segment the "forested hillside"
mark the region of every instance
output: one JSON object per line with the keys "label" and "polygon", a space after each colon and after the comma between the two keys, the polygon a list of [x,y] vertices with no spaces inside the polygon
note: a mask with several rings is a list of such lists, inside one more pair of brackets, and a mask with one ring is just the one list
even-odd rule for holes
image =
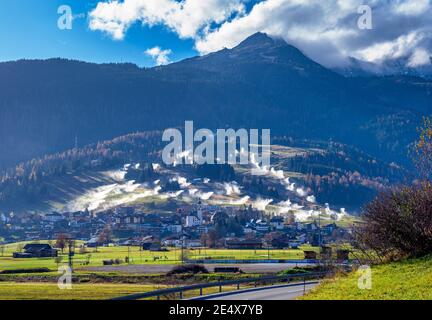
{"label": "forested hillside", "polygon": [[106,64],[100,65],[60,59],[40,60],[25,60],[0,64],[0,167],[4,168],[32,158],[68,150],[76,145],[81,146],[138,131],[157,130],[183,125],[185,120],[195,120],[195,127],[222,128],[271,128],[273,135],[287,135],[297,138],[332,140],[356,146],[382,159],[407,164],[407,146],[414,140],[415,130],[422,116],[430,112],[432,86],[430,82],[419,78],[398,77],[384,78],[345,78],[323,67],[304,56],[299,50],[281,41],[273,40],[263,34],[255,34],[235,48],[161,67],[143,69],[131,64]]}
{"label": "forested hillside", "polygon": [[[161,178],[144,169],[154,163],[162,165],[161,152],[164,146],[161,138],[162,132],[154,131],[130,134],[106,141],[88,145],[82,148],[76,148],[24,162],[0,173],[0,208],[8,213],[18,202],[21,207],[33,207],[37,204],[49,200],[61,202],[66,199],[59,198],[58,188],[64,195],[66,188],[75,189],[70,179],[87,181],[82,186],[82,193],[95,186],[87,178],[80,179],[80,176],[101,172],[123,168],[125,164],[138,163],[145,164],[137,170],[128,170],[125,180],[134,180],[140,183]],[[271,165],[278,169],[298,176],[291,181],[306,187],[315,195],[319,203],[328,203],[356,210],[374,197],[378,191],[382,191],[392,185],[410,176],[404,169],[393,164],[388,164],[370,156],[361,151],[343,144],[318,142],[303,139],[299,140],[287,137],[273,137],[272,142],[273,147]],[[227,182],[236,181],[245,188],[253,191],[263,197],[269,197],[281,200],[273,186],[259,184],[260,177],[250,177],[236,174],[231,166],[212,166],[205,165],[196,167],[194,171],[198,177]],[[292,150],[290,155],[278,150]],[[168,188],[173,192],[179,188]]]}

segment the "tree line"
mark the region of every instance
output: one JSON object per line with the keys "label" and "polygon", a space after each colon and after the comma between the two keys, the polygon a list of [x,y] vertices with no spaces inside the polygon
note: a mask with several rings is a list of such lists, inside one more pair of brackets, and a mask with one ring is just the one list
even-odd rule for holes
{"label": "tree line", "polygon": [[90,169],[95,170],[101,170],[111,168],[122,165],[131,161],[150,161],[157,158],[161,145],[161,133],[156,131],[154,132],[147,132],[135,133],[119,137],[112,140],[97,143],[81,148],[77,148],[31,160],[4,171],[0,175],[0,201],[32,201],[39,197],[46,197],[50,192],[48,183],[50,179],[64,175],[69,172],[73,172]]}

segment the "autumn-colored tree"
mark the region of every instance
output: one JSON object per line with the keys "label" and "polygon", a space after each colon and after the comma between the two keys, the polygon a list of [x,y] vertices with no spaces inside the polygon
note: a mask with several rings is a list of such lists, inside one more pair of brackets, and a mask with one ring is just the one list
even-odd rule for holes
{"label": "autumn-colored tree", "polygon": [[208,238],[206,233],[202,233],[200,237],[200,240],[203,247],[207,247],[207,241],[208,243],[207,238]]}
{"label": "autumn-colored tree", "polygon": [[379,257],[386,258],[419,257],[432,253],[432,183],[426,181],[417,185],[409,187],[404,187],[382,193],[365,208],[362,219],[362,223],[357,230],[357,238],[358,242],[362,248],[376,252]]}
{"label": "autumn-colored tree", "polygon": [[415,147],[414,161],[420,173],[422,178],[430,180],[432,177],[432,118],[424,117],[422,126],[418,129],[419,133],[419,140],[416,142]]}
{"label": "autumn-colored tree", "polygon": [[208,231],[207,236],[207,245],[209,248],[213,248],[216,247],[217,242],[218,238],[218,235],[216,230],[212,229]]}
{"label": "autumn-colored tree", "polygon": [[419,130],[419,138],[415,145],[414,161],[420,175],[420,181],[411,186],[400,187],[379,194],[374,201],[367,205],[363,213],[363,222],[357,231],[357,238],[359,246],[367,250],[373,250],[381,258],[419,257],[432,253],[432,126],[432,118],[424,118],[423,123]]}
{"label": "autumn-colored tree", "polygon": [[295,219],[295,214],[293,212],[289,212],[287,218],[287,223],[288,225],[292,225],[294,224],[296,220]]}
{"label": "autumn-colored tree", "polygon": [[69,239],[67,235],[62,233],[59,233],[57,237],[55,247],[60,249],[63,254],[66,247]]}
{"label": "autumn-colored tree", "polygon": [[112,231],[109,225],[106,225],[103,230],[99,233],[98,238],[98,242],[102,244],[104,244],[110,242],[112,239]]}

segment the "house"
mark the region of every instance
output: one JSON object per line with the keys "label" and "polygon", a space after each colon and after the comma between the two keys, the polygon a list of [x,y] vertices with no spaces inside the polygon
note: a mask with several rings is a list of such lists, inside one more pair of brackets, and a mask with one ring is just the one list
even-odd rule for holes
{"label": "house", "polygon": [[307,223],[303,225],[303,229],[309,232],[311,232],[319,229],[318,228],[318,227],[316,223],[314,222],[312,223]]}
{"label": "house", "polygon": [[206,233],[208,233],[209,229],[209,227],[205,225],[201,225],[197,227],[196,230],[199,234]]}
{"label": "house", "polygon": [[55,212],[50,214],[45,215],[45,220],[52,223],[60,222],[60,221],[64,220],[64,216],[59,213]]}
{"label": "house", "polygon": [[47,244],[26,244],[23,249],[25,253],[18,252],[14,252],[13,255],[14,258],[25,258],[46,257],[57,257],[58,253],[58,250],[51,247],[51,245]]}
{"label": "house", "polygon": [[290,239],[286,236],[288,235],[278,232],[275,232],[267,234],[266,239],[266,243],[268,247],[270,246],[274,248],[278,248],[280,249],[285,248],[289,246],[289,241]]}
{"label": "house", "polygon": [[275,217],[271,218],[270,223],[271,227],[272,227],[277,230],[283,230],[284,228],[284,218],[280,216]]}
{"label": "house", "polygon": [[193,240],[184,240],[184,246],[187,248],[197,248],[202,247],[202,244],[200,240],[195,240],[191,239]]}
{"label": "house", "polygon": [[288,244],[291,249],[299,249],[299,248],[301,245],[301,243],[296,241],[290,241],[292,242],[288,242],[290,243]]}
{"label": "house", "polygon": [[246,234],[252,234],[256,231],[255,230],[249,227],[243,227],[243,233]]}
{"label": "house", "polygon": [[173,224],[175,225],[169,225],[165,226],[165,229],[169,232],[174,234],[178,234],[182,232],[182,226],[177,224]]}
{"label": "house", "polygon": [[132,207],[117,207],[115,210],[115,214],[118,215],[131,215],[135,213],[135,209]]}
{"label": "house", "polygon": [[156,241],[154,242],[146,242],[142,243],[142,249],[148,251],[162,251],[161,243]]}
{"label": "house", "polygon": [[266,233],[270,231],[270,227],[267,223],[263,222],[257,222],[256,226],[255,228],[257,232]]}
{"label": "house", "polygon": [[198,217],[194,216],[187,216],[185,220],[185,227],[189,228],[191,227],[195,227],[201,225],[202,222]]}
{"label": "house", "polygon": [[304,259],[307,260],[316,260],[317,258],[317,253],[314,251],[304,251]]}
{"label": "house", "polygon": [[164,249],[162,249],[162,247],[160,243],[156,243],[156,242],[152,244],[151,245],[149,249],[149,251],[156,251],[156,252],[160,251],[164,251]]}
{"label": "house", "polygon": [[96,235],[88,240],[85,244],[87,247],[91,248],[100,247],[98,246],[103,246],[104,244],[105,243],[101,242],[99,236]]}
{"label": "house", "polygon": [[165,238],[162,242],[163,245],[169,247],[173,247],[179,245],[181,245],[181,241],[179,236],[173,236]]}
{"label": "house", "polygon": [[129,231],[142,229],[144,226],[144,216],[140,214],[117,214],[114,219],[114,223],[113,228],[115,230],[129,230]]}
{"label": "house", "polygon": [[226,240],[225,243],[225,247],[228,249],[261,249],[263,245],[262,241],[257,239],[245,239],[243,240]]}

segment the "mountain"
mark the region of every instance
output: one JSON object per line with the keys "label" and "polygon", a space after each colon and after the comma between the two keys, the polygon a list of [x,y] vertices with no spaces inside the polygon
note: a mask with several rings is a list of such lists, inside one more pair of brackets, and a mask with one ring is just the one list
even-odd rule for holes
{"label": "mountain", "polygon": [[132,64],[96,64],[60,59],[38,60],[24,60],[0,63],[0,135],[2,139],[0,146],[0,167],[4,168],[32,158],[69,149],[76,145],[81,146],[133,132],[182,126],[185,120],[194,120],[196,128],[271,128],[273,134],[299,138],[337,141],[358,147],[384,160],[407,163],[407,147],[416,136],[415,129],[423,115],[429,114],[432,83],[420,78],[408,77],[387,77],[349,78],[327,69],[310,59],[297,49],[281,40],[273,39],[261,32],[248,38],[231,50],[225,49],[205,56],[188,59],[165,66],[150,68],[139,68]]}
{"label": "mountain", "polygon": [[385,61],[380,64],[364,61],[350,57],[348,61],[348,64],[342,67],[334,67],[332,70],[346,77],[360,77],[393,76],[405,76],[420,77],[425,79],[432,80],[432,57],[430,58],[431,62],[424,65],[414,66],[410,64],[411,56],[405,56],[400,58]]}
{"label": "mountain", "polygon": [[346,65],[334,67],[332,70],[346,77],[366,77],[381,76],[385,75],[385,74],[380,66],[374,63],[361,60],[351,57],[349,57]]}

